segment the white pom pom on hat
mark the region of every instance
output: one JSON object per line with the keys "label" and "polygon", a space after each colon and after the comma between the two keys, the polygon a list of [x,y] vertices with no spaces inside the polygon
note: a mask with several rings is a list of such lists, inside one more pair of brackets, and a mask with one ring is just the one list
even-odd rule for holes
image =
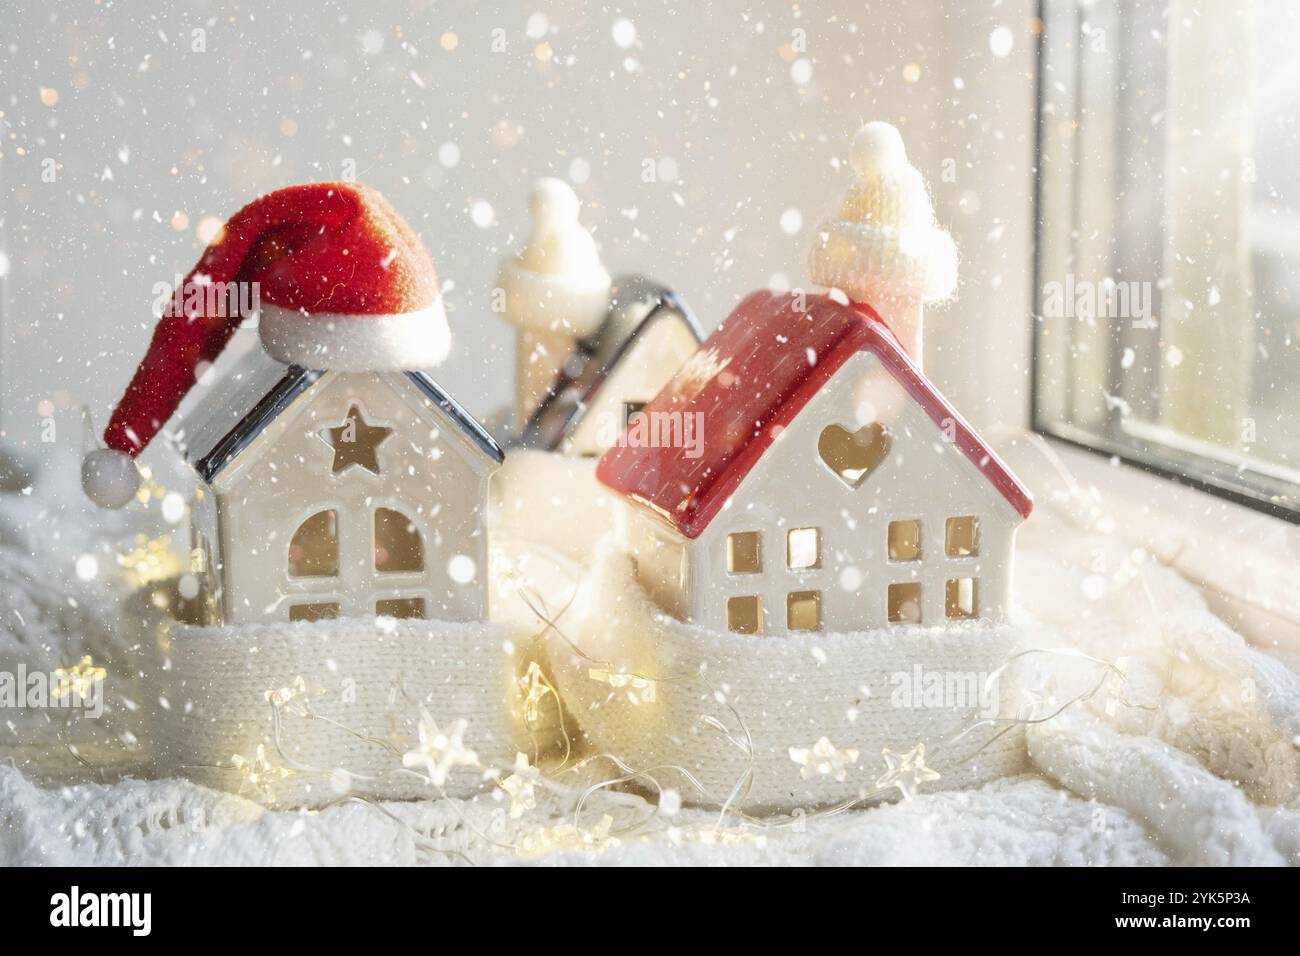
{"label": "white pom pom on hat", "polygon": [[921,174],[910,164],[899,130],[885,122],[871,122],[860,129],[850,146],[849,161],[856,178],[842,202],[838,216],[823,221],[816,229],[808,261],[812,279],[819,285],[842,289],[852,300],[872,304],[901,300],[931,303],[947,299],[956,288],[957,252],[951,237],[936,226],[928,192]]}
{"label": "white pom pom on hat", "polygon": [[571,227],[577,223],[580,209],[580,202],[575,192],[563,181],[548,177],[536,182],[528,198],[529,210],[538,232],[550,232]]}
{"label": "white pom pom on hat", "polygon": [[81,480],[84,493],[95,504],[102,508],[120,509],[134,499],[140,486],[140,476],[133,459],[127,453],[109,448],[100,448],[90,451],[83,459],[81,469]]}
{"label": "white pom pom on hat", "polygon": [[518,253],[502,264],[497,283],[506,292],[505,317],[519,327],[540,333],[561,332],[577,338],[593,333],[607,312],[611,278],[602,264],[592,236],[579,222],[580,200],[568,184],[555,178],[543,178],[535,184],[528,200],[534,232]]}
{"label": "white pom pom on hat", "polygon": [[877,172],[898,170],[908,164],[905,147],[901,135],[895,127],[885,122],[875,121],[864,125],[854,138],[850,148],[850,164],[857,175],[864,176]]}

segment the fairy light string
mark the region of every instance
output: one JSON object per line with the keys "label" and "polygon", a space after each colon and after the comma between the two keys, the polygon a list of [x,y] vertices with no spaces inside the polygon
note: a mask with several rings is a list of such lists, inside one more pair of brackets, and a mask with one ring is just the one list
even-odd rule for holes
{"label": "fairy light string", "polygon": [[[637,768],[610,751],[578,756],[557,688],[538,659],[527,659],[514,679],[516,716],[531,737],[533,755],[517,753],[512,767],[486,769],[464,739],[472,729],[464,718],[432,714],[407,692],[403,675],[395,675],[394,711],[388,737],[364,733],[319,711],[312,702],[321,695],[298,674],[265,693],[271,721],[270,747],[259,743],[251,754],[234,754],[224,770],[235,775],[237,790],[273,804],[280,784],[307,775],[323,780],[372,781],[379,777],[342,766],[320,768],[293,757],[288,749],[289,721],[321,721],[380,751],[392,764],[388,772],[420,780],[451,809],[466,833],[485,845],[529,857],[559,850],[600,852],[631,840],[657,837],[728,845],[761,839],[764,832],[799,827],[895,796],[906,802],[916,798],[923,788],[973,761],[998,739],[1018,728],[1044,724],[1116,687],[1106,707],[1154,708],[1126,698],[1127,674],[1119,663],[1069,648],[1032,648],[1013,653],[985,678],[986,691],[1018,662],[1031,656],[1071,660],[1099,668],[1099,676],[1059,704],[1040,693],[1030,698],[1027,716],[978,717],[944,740],[911,742],[902,749],[887,748],[874,757],[851,747],[839,747],[826,736],[787,751],[803,780],[826,776],[840,783],[859,773],[869,780],[854,797],[810,811],[800,809],[760,816],[742,809],[756,775],[755,742],[743,712],[708,677],[706,661],[695,661],[675,673],[648,673],[624,668],[588,652],[560,626],[576,599],[578,587],[553,612],[516,569],[504,573],[537,624],[535,645],[554,637],[582,663],[586,677],[626,696],[633,705],[655,704],[662,685],[695,682],[724,714],[696,713],[694,722],[721,737],[743,757],[743,767],[724,796],[713,792],[689,768],[669,763]],[[481,792],[500,800],[499,815],[515,832],[507,839],[499,839],[471,819],[462,801],[447,795],[447,779],[457,769],[481,771],[484,781]],[[404,829],[419,851],[475,862],[468,847],[439,846],[373,798],[346,792],[324,807],[360,804]],[[663,807],[681,802],[669,777],[716,810],[709,828],[687,835]],[[1042,449],[1064,481],[1069,499],[1078,506],[1080,528],[1095,531],[1107,517],[1050,449]],[[122,563],[131,576],[143,582],[165,569],[160,540],[142,539]],[[70,694],[107,673],[85,657],[76,665],[55,672]],[[538,732],[546,707],[555,707],[562,745],[558,757],[544,761]],[[1137,548],[1114,573],[1131,582],[1153,555]],[[568,805],[567,822],[555,823],[555,810]],[[68,740],[69,751],[87,768],[93,769]],[[961,746],[986,729],[990,733],[971,747]],[[651,794],[654,803],[621,787]],[[414,722],[414,735],[397,730]]]}
{"label": "fairy light string", "polygon": [[[897,793],[904,801],[914,799],[923,785],[941,779],[940,771],[931,766],[925,741],[899,752],[886,748],[882,755],[883,771],[855,797],[812,811],[800,810],[760,817],[738,808],[751,787],[755,771],[753,739],[742,713],[708,681],[702,661],[693,673],[629,676],[649,682],[701,681],[710,698],[723,704],[739,729],[733,730],[712,714],[698,713],[696,721],[721,735],[745,757],[745,767],[726,796],[720,799],[687,768],[669,763],[638,769],[613,753],[595,753],[569,765],[573,744],[565,729],[565,757],[561,765],[542,769],[520,753],[510,775],[493,774],[490,785],[510,798],[509,819],[520,822],[538,812],[538,788],[572,804],[571,823],[525,830],[511,840],[498,840],[473,823],[445,790],[446,778],[454,767],[480,767],[476,754],[463,744],[468,724],[461,718],[441,728],[425,710],[420,715],[420,744],[400,756],[402,765],[393,770],[416,775],[456,811],[463,824],[483,843],[528,857],[556,849],[604,850],[633,838],[649,838],[659,822],[663,833],[671,829],[648,802],[615,789],[634,784],[662,799],[668,789],[661,778],[668,773],[680,779],[704,802],[719,807],[709,831],[719,841],[733,818],[741,828],[762,831],[788,828],[835,816]],[[390,753],[398,753],[401,743],[360,733],[313,710],[304,682],[299,676],[282,688],[267,691],[266,698],[272,709],[275,751],[283,762],[279,770],[260,754],[236,767],[263,788],[260,794],[270,799],[274,784],[295,774],[312,773],[326,778],[343,774],[362,781],[375,778],[343,767],[312,767],[290,758],[284,750],[284,718],[286,710],[299,719],[322,720]],[[978,719],[935,748],[939,753],[984,727],[997,727],[995,735],[958,761],[941,764],[948,772],[975,758],[998,737],[1018,727],[1045,722],[1100,694],[1113,677],[1126,678],[1114,663],[1069,649],[1030,649],[1016,653],[997,668],[991,679],[1028,655],[1060,656],[1090,662],[1103,669],[1099,680],[1043,717]],[[806,767],[808,778],[824,773],[835,776],[866,764],[852,748],[840,750],[823,738],[809,748],[791,748],[791,758]],[[544,625],[537,638],[554,631],[587,665],[617,673],[613,664],[586,653],[534,601],[529,603]],[[606,762],[618,770],[616,775],[580,786],[564,783],[565,777]],[[594,825],[583,820],[589,803],[598,796],[615,799],[615,805],[598,807]],[[535,660],[524,669],[528,682],[545,680]],[[382,809],[377,801],[353,793],[346,801]],[[609,809],[627,809],[630,821],[620,826]],[[555,694],[555,688],[546,680],[547,694]]]}

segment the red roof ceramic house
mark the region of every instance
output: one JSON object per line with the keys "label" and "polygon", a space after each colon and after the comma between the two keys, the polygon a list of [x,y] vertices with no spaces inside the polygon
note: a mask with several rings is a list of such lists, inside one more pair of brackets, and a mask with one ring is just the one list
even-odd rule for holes
{"label": "red roof ceramic house", "polygon": [[907,623],[926,625],[973,619],[1000,621],[1008,610],[1014,532],[1033,507],[1028,492],[922,373],[874,310],[821,296],[756,292],[737,307],[599,463],[598,479],[630,500],[628,542],[641,583],[658,603],[682,620],[720,630],[768,634],[798,631],[854,632]]}

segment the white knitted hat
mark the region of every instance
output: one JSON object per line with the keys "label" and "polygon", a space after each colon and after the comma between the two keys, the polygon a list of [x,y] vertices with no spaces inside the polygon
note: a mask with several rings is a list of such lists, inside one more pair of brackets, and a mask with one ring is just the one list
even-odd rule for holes
{"label": "white knitted hat", "polygon": [[559,179],[545,178],[538,181],[529,198],[534,234],[517,254],[503,263],[497,281],[506,294],[505,316],[517,326],[536,332],[563,332],[578,338],[594,332],[607,311],[611,280],[600,261],[593,238],[578,221],[579,201],[572,189]]}
{"label": "white knitted hat", "polygon": [[854,138],[849,157],[856,178],[841,206],[839,216],[819,223],[808,259],[811,277],[815,284],[842,289],[852,300],[871,304],[900,299],[929,303],[943,300],[952,294],[956,285],[958,255],[950,235],[936,226],[924,179],[909,162],[899,130],[885,122],[872,122],[863,127]]}

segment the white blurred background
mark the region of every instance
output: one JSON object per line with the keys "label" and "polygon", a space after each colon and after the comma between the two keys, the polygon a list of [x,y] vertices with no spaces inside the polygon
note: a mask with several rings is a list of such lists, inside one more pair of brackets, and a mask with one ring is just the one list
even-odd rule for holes
{"label": "white blurred background", "polygon": [[523,239],[528,185],[538,176],[557,175],[574,184],[611,272],[645,272],[679,290],[711,329],[747,291],[770,284],[806,285],[805,255],[814,225],[837,206],[850,178],[844,160],[852,133],[867,119],[886,119],[902,129],[911,157],[931,183],[939,222],[953,230],[963,257],[960,297],[927,322],[927,371],[971,419],[983,426],[1024,423],[1029,344],[1024,317],[1030,313],[1035,11],[1033,2],[640,3],[624,7],[580,2],[478,3],[230,3],[184,0],[150,13],[142,3],[48,3],[7,10],[0,50],[0,320],[0,422],[6,444],[37,460],[80,448],[83,402],[101,429],[149,340],[153,287],[189,270],[214,226],[256,195],[285,185],[354,175],[383,191],[419,232],[438,265],[451,315],[455,349],[434,377],[480,417],[510,399],[512,329],[488,308],[497,265]]}

